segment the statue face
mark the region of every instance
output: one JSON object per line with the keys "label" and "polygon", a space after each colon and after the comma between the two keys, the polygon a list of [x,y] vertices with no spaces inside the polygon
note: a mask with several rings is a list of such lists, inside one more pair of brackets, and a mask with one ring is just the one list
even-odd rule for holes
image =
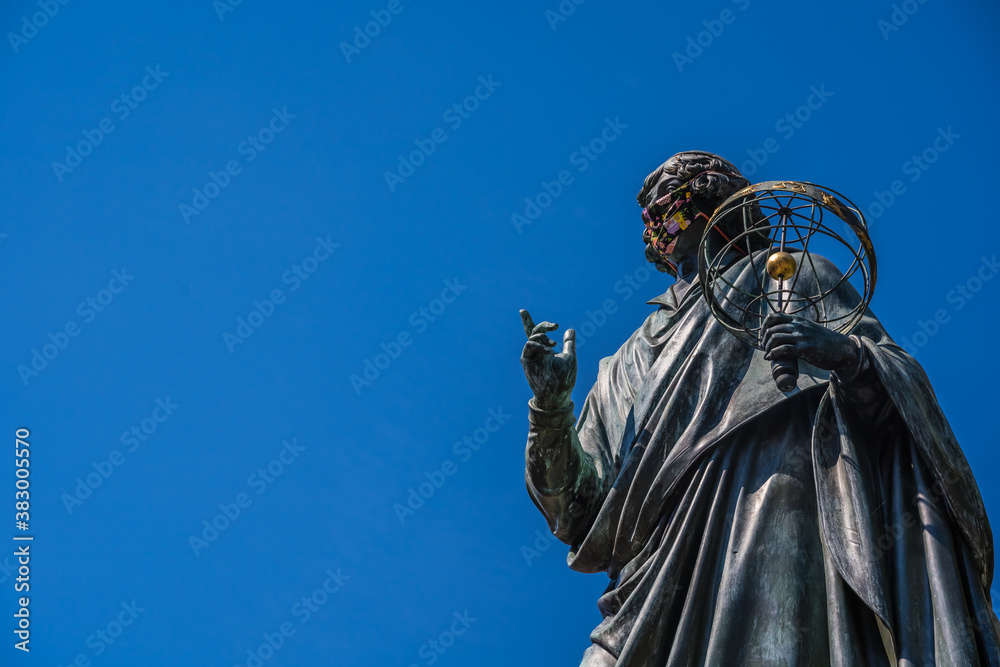
{"label": "statue face", "polygon": [[[659,170],[658,180],[649,187],[642,190],[645,228],[643,237],[646,244],[646,258],[660,270],[675,274],[675,267],[684,260],[695,256],[709,218],[723,199],[722,194],[746,181],[731,163],[714,154],[697,151],[674,154]],[[684,217],[684,224],[676,225],[658,224],[656,211],[665,211],[667,207],[655,204],[663,198],[675,199],[683,193],[681,189],[689,179],[679,178],[676,173],[695,174],[694,178],[704,174],[712,174],[708,181],[699,183],[704,195],[694,194]],[[674,198],[668,196],[677,193]]]}
{"label": "statue face", "polygon": [[667,193],[648,206],[644,208],[642,216],[645,226],[643,238],[647,246],[647,258],[659,264],[661,262],[673,270],[680,260],[694,254],[708,219],[706,209],[711,210],[703,199],[694,194],[688,182],[678,182],[678,178],[667,178],[662,180],[652,192],[658,193],[661,185]]}
{"label": "statue face", "polygon": [[[677,177],[667,174],[663,174],[651,190],[644,205],[648,205],[671,192],[684,182]],[[674,271],[664,263],[654,248],[649,244],[644,231],[644,240],[647,244],[646,249],[646,255],[647,261],[654,264],[660,272],[668,272],[674,275]]]}

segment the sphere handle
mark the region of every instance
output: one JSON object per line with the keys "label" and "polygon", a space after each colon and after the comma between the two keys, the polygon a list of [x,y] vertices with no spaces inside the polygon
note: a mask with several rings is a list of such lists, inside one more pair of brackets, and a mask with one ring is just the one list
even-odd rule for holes
{"label": "sphere handle", "polygon": [[772,371],[772,376],[779,390],[785,393],[792,391],[796,388],[799,374],[799,368],[798,359],[793,358],[791,359],[779,359],[773,360],[771,365]]}

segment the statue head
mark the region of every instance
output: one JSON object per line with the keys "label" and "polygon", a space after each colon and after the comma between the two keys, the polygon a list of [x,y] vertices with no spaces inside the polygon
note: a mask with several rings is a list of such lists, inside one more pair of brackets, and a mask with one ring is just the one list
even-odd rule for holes
{"label": "statue head", "polygon": [[[643,217],[645,224],[644,239],[647,260],[655,264],[658,270],[676,276],[676,267],[680,260],[694,256],[708,221],[715,209],[731,195],[751,184],[732,163],[717,155],[701,151],[685,151],[672,156],[646,178],[637,200],[643,208]],[[725,235],[727,225],[723,224],[720,233]],[[743,230],[733,229],[733,235]]]}

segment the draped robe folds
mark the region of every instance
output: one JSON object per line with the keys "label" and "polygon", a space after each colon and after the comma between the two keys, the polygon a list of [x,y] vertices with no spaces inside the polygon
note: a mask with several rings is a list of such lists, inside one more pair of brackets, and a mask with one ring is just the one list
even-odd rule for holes
{"label": "draped robe folds", "polygon": [[[660,306],[613,356],[602,360],[597,379],[574,426],[571,415],[532,409],[526,460],[527,489],[557,538],[570,545],[568,564],[578,572],[607,572],[612,582],[597,604],[604,620],[594,631],[582,665],[673,667],[692,665],[1000,666],[1000,626],[989,599],[993,573],[992,534],[974,477],[920,365],[892,341],[870,310],[852,331],[862,362],[853,377],[840,377],[801,361],[798,389],[786,395],[777,390],[764,354],[734,336],[713,317],[696,283],[678,304],[672,291],[650,302]],[[830,262],[814,256],[814,263],[800,266],[800,280],[829,289],[843,276]],[[849,312],[861,299],[845,280],[822,303],[828,317]],[[757,280],[746,257],[728,268],[726,278],[751,293]]]}

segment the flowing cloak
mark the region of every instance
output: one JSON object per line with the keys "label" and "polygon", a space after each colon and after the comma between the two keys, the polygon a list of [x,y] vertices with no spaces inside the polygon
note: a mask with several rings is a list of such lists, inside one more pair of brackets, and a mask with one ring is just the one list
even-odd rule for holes
{"label": "flowing cloak", "polygon": [[[1000,666],[1000,625],[989,601],[994,566],[992,535],[976,481],[920,365],[892,341],[870,310],[851,332],[862,359],[857,372],[847,379],[800,361],[799,387],[787,395],[777,390],[764,354],[734,336],[712,316],[697,284],[677,303],[672,290],[650,303],[660,306],[612,357],[601,360],[598,377],[574,426],[572,410],[561,414],[532,409],[526,460],[527,489],[557,538],[570,545],[569,566],[581,572],[607,572],[612,581],[598,604],[604,620],[594,631],[582,664],[657,667],[688,665]],[[830,262],[814,256],[814,265],[800,266],[800,278],[826,288],[839,284],[823,304],[828,316],[847,313],[861,298]],[[758,281],[745,257],[726,270],[727,279],[749,292]]]}

